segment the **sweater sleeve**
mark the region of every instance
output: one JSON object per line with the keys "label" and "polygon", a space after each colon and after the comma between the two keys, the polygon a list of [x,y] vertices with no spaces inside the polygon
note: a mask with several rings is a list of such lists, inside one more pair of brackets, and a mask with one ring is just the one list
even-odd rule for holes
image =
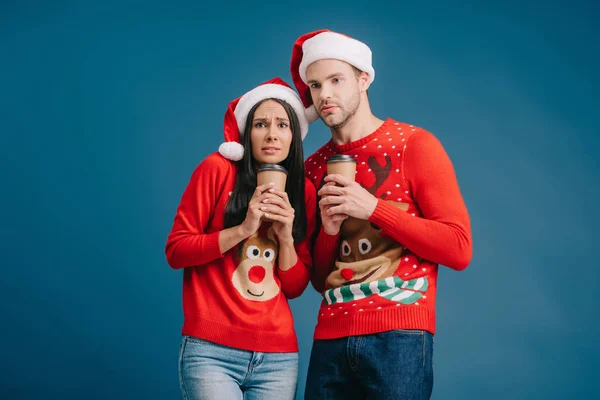
{"label": "sweater sleeve", "polygon": [[325,289],[326,279],[333,269],[339,250],[339,245],[340,235],[328,235],[321,226],[316,237],[313,253],[314,264],[311,276],[311,284],[317,292],[322,293]]}
{"label": "sweater sleeve", "polygon": [[204,232],[214,212],[219,192],[222,188],[228,169],[228,162],[217,155],[211,155],[204,160],[195,170],[183,194],[175,216],[171,232],[168,236],[165,251],[168,264],[174,269],[206,264],[222,256],[219,244],[220,231],[209,233]]}
{"label": "sweater sleeve", "polygon": [[425,130],[414,134],[408,141],[404,161],[404,177],[423,216],[419,218],[405,212],[380,199],[369,221],[380,227],[395,240],[423,259],[458,270],[465,269],[470,262],[472,254],[470,219],[459,188],[452,163],[442,145],[434,135]]}
{"label": "sweater sleeve", "polygon": [[291,268],[285,271],[278,270],[278,272],[281,283],[281,287],[286,297],[292,299],[300,296],[307,287],[313,262],[311,247],[312,239],[314,234],[316,222],[316,189],[310,180],[305,179],[305,206],[307,223],[306,234],[303,241],[295,245],[295,249],[298,257],[297,263]]}
{"label": "sweater sleeve", "polygon": [[[324,232],[320,218],[318,203],[319,198],[316,195],[316,205],[315,209],[316,215],[316,221],[315,232],[311,242],[313,258],[313,265],[310,276],[310,280],[313,287],[317,292],[322,293],[325,289],[325,283],[328,276],[333,269],[339,250],[339,245],[340,235],[330,235]],[[310,157],[305,163],[305,171],[310,175],[314,175],[316,171],[313,167],[313,163]],[[322,182],[321,177],[315,181],[315,189],[317,192]],[[321,147],[320,151],[324,150]]]}

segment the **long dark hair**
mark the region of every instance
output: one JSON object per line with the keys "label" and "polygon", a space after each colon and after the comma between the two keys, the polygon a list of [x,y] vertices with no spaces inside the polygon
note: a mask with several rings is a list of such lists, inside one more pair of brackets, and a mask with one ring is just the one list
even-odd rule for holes
{"label": "long dark hair", "polygon": [[248,115],[245,126],[242,141],[245,150],[243,159],[236,163],[238,167],[235,186],[229,200],[225,211],[224,226],[228,228],[239,225],[245,220],[249,202],[257,186],[256,169],[256,161],[252,154],[251,132],[255,112],[259,105],[266,100],[274,100],[283,106],[289,118],[292,135],[288,157],[278,164],[285,167],[288,172],[286,183],[286,190],[291,205],[295,212],[292,233],[295,244],[301,242],[306,236],[307,223],[306,219],[305,198],[304,157],[299,119],[292,107],[287,102],[277,99],[265,99],[253,106]]}

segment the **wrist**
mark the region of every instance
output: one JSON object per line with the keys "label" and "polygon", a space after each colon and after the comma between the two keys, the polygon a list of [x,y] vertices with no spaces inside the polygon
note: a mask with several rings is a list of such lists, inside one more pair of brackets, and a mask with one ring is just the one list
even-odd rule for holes
{"label": "wrist", "polygon": [[237,226],[237,234],[240,238],[240,240],[244,240],[250,236],[250,234],[246,228],[246,227],[243,222],[242,224]]}
{"label": "wrist", "polygon": [[322,229],[325,234],[329,236],[336,236],[339,234],[340,226],[332,227],[327,226],[323,225]]}
{"label": "wrist", "polygon": [[365,219],[368,220],[370,219],[374,212],[378,204],[379,199],[377,197],[373,196],[372,197],[371,202],[367,208],[365,208],[367,214]]}
{"label": "wrist", "polygon": [[294,241],[293,237],[289,237],[291,238],[282,239],[279,239],[279,247],[293,247],[294,245]]}

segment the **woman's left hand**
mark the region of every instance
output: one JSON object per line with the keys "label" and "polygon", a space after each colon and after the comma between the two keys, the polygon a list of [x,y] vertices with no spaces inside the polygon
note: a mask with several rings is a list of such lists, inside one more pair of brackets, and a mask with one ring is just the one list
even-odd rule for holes
{"label": "woman's left hand", "polygon": [[293,244],[294,242],[292,232],[295,212],[290,203],[286,192],[282,192],[272,189],[270,192],[278,196],[278,198],[269,198],[261,209],[264,213],[264,219],[273,221],[273,229],[278,238],[280,244]]}

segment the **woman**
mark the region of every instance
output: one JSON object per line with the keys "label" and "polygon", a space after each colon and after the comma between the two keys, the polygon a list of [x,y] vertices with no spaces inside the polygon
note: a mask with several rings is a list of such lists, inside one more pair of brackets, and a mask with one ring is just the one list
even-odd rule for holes
{"label": "woman", "polygon": [[[168,264],[175,269],[184,269],[183,299],[184,313],[179,368],[181,390],[185,399],[293,399],[297,390],[298,350],[291,312],[287,300],[301,295],[308,283],[312,263],[308,245],[315,228],[316,196],[314,185],[304,177],[302,142],[309,128],[300,97],[287,84],[276,77],[252,90],[231,103],[225,116],[225,142],[196,168],[182,197],[166,247]],[[256,171],[263,164],[279,164],[288,171],[285,192],[275,190],[270,183],[257,187]]]}

